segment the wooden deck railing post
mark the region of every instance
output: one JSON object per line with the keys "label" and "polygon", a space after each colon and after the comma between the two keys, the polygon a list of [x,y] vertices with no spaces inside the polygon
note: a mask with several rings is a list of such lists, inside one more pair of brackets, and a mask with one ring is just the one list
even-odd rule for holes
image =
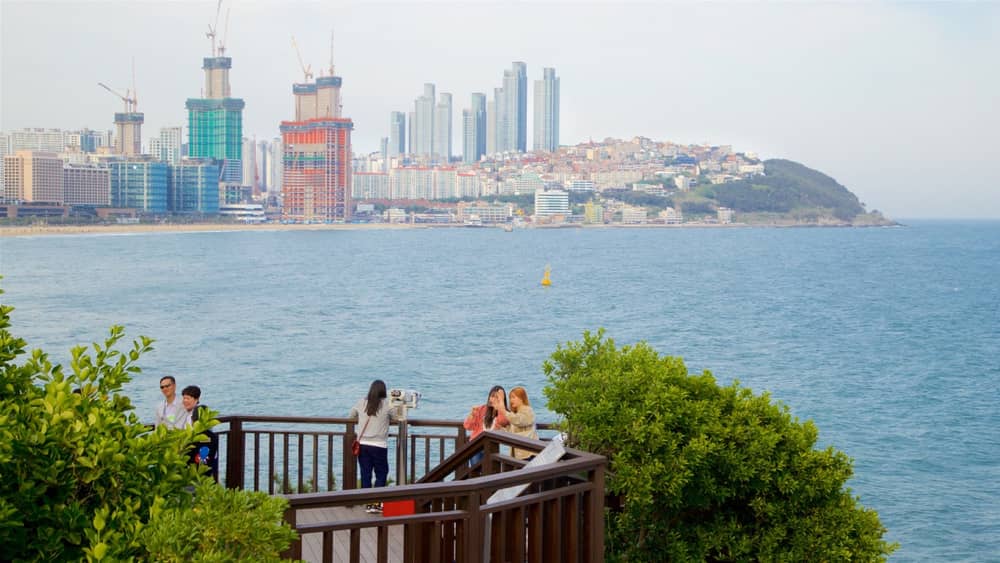
{"label": "wooden deck railing post", "polygon": [[355,422],[347,422],[345,426],[345,433],[343,439],[342,449],[343,453],[342,460],[342,473],[343,477],[342,490],[349,490],[357,488],[357,461],[352,451],[352,446],[354,441],[357,437],[355,433]]}
{"label": "wooden deck railing post", "polygon": [[226,468],[226,488],[244,489],[244,478],[245,438],[242,427],[242,421],[238,418],[233,418],[229,423],[229,429],[227,437]]}
{"label": "wooden deck railing post", "polygon": [[478,563],[483,561],[484,535],[484,529],[483,516],[480,510],[480,496],[479,491],[472,491],[466,497],[467,511],[469,516],[464,529],[464,545],[465,549],[461,561],[468,563]]}
{"label": "wooden deck railing post", "polygon": [[[296,537],[286,551],[282,553],[282,558],[295,560],[297,561],[302,559],[302,539],[296,530]],[[284,512],[284,520],[293,530],[296,529],[297,520],[296,509],[293,507],[288,507]]]}
{"label": "wooden deck railing post", "polygon": [[407,469],[408,447],[408,423],[405,415],[398,421],[398,431],[396,453],[396,485],[407,485]]}
{"label": "wooden deck railing post", "polygon": [[591,490],[586,500],[584,529],[584,534],[588,542],[585,556],[587,562],[604,562],[604,512],[605,490],[604,476],[605,468],[601,465],[594,469],[590,475]]}

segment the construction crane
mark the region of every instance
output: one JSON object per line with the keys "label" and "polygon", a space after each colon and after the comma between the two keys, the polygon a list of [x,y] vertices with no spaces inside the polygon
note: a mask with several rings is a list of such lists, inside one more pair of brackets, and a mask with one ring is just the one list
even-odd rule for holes
{"label": "construction crane", "polygon": [[221,39],[218,46],[218,52],[219,56],[224,56],[226,51],[225,45],[228,35],[228,25],[231,6],[227,6],[227,11],[224,24],[224,31]]}
{"label": "construction crane", "polygon": [[124,95],[104,84],[98,81],[98,85],[105,89],[122,100],[125,105],[125,113],[133,113],[137,105],[137,100],[133,97],[129,97],[129,93],[128,89]]}
{"label": "construction crane", "polygon": [[335,76],[334,67],[334,32],[331,28],[330,52],[330,57],[329,76]]}
{"label": "construction crane", "polygon": [[308,83],[313,76],[311,69],[311,65],[304,64],[301,55],[300,51],[294,36],[292,36],[292,43],[296,53],[298,60],[303,72],[304,76],[304,82]]}
{"label": "construction crane", "polygon": [[217,56],[216,39],[219,15],[221,11],[221,6],[222,0],[219,0],[217,6],[217,10],[215,18],[214,26],[210,24],[206,33],[206,37],[210,38],[211,44],[211,52],[213,57]]}

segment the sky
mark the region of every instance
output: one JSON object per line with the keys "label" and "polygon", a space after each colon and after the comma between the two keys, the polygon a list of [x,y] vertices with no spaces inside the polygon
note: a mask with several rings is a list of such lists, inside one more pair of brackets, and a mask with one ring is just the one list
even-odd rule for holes
{"label": "sky", "polygon": [[[261,140],[277,137],[279,122],[294,118],[291,84],[303,78],[291,37],[314,72],[329,67],[331,29],[336,74],[343,77],[343,114],[354,121],[354,152],[374,152],[388,132],[390,111],[411,111],[426,82],[454,96],[453,145],[461,153],[461,114],[474,91],[491,95],[514,60],[528,64],[528,144],[531,140],[532,85],[546,66],[555,68],[561,87],[560,144],[642,136],[661,141],[732,146],[768,158],[788,158],[824,172],[854,192],[866,206],[894,218],[1000,218],[1000,182],[992,167],[1000,162],[1000,2],[622,2],[379,1],[223,0],[218,30],[232,59],[232,96],[245,99],[244,134]],[[217,1],[0,1],[0,131],[30,127],[111,129],[122,102],[96,84],[101,81],[123,92],[131,86],[133,57],[140,110],[145,113],[144,140],[164,126],[186,125],[185,99],[199,97],[203,86],[202,58],[211,54],[205,33],[216,16]]]}

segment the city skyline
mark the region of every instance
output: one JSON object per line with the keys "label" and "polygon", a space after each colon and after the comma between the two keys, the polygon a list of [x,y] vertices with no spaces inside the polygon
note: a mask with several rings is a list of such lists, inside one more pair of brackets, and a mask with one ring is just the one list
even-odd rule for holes
{"label": "city skyline", "polygon": [[[542,3],[528,15],[507,14],[497,5],[468,2],[329,6],[309,3],[225,3],[231,5],[226,55],[232,57],[233,93],[246,100],[244,136],[273,140],[281,120],[291,113],[287,86],[302,79],[289,36],[295,34],[306,62],[319,69],[329,57],[329,29],[335,28],[338,72],[350,85],[343,105],[355,121],[354,146],[361,153],[377,151],[391,111],[408,111],[423,83],[453,95],[452,155],[458,155],[461,115],[471,94],[498,85],[497,74],[516,60],[528,63],[528,80],[538,80],[542,68],[555,68],[562,83],[560,143],[566,145],[607,137],[628,138],[638,135],[681,143],[729,144],[764,156],[790,158],[833,176],[873,208],[893,216],[1000,217],[1000,194],[981,165],[999,154],[992,131],[1000,128],[1000,116],[993,102],[1000,97],[1000,78],[989,70],[1000,47],[1000,6],[987,4],[941,5],[895,5],[891,4],[811,5],[586,4],[567,10],[567,4]],[[96,85],[99,81],[121,90],[131,83],[131,58],[135,56],[138,111],[145,115],[143,140],[156,136],[162,127],[185,125],[184,101],[204,88],[197,64],[211,52],[204,31],[214,16],[216,3],[29,3],[5,1],[2,6],[3,72],[0,129],[7,131],[27,127],[110,130],[122,103]],[[481,22],[485,25],[443,25],[447,21]],[[24,45],[32,45],[31,56],[22,56]]]}

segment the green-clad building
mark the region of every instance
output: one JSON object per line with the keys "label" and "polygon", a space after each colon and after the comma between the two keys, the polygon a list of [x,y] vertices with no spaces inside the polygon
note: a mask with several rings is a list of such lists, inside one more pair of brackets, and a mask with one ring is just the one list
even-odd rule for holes
{"label": "green-clad building", "polygon": [[229,71],[232,65],[232,57],[214,56],[203,59],[203,68],[205,72],[204,98],[190,98],[185,102],[189,114],[188,129],[189,133],[188,154],[190,158],[212,158],[220,161],[221,171],[220,183],[224,185],[239,185],[243,183],[242,172],[242,113],[245,106],[245,100],[231,97],[229,78]]}

